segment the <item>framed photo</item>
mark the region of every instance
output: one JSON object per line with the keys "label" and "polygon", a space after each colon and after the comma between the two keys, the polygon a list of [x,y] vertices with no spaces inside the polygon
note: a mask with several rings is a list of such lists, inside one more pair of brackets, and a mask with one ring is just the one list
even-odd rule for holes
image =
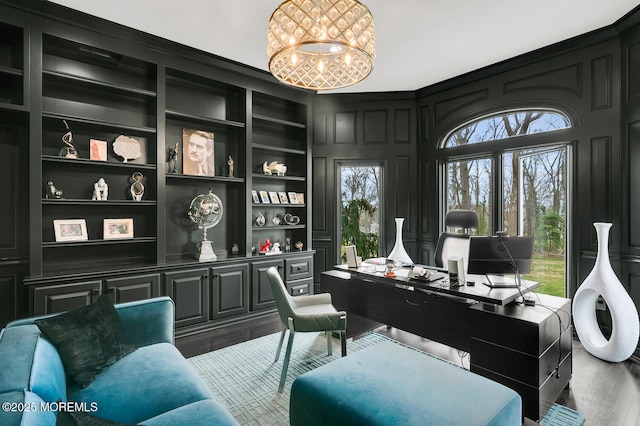
{"label": "framed photo", "polygon": [[297,193],[296,195],[298,203],[300,204],[304,204],[305,196],[305,194],[303,193]]}
{"label": "framed photo", "polygon": [[270,200],[272,204],[280,204],[280,200],[277,192],[275,191],[270,191],[269,194]]}
{"label": "framed photo", "polygon": [[278,193],[280,201],[280,202],[284,204],[288,204],[289,202],[286,192],[280,192]]}
{"label": "framed photo", "polygon": [[252,190],[251,192],[252,194],[253,202],[256,203],[260,203],[260,198],[256,190]]}
{"label": "framed photo", "polygon": [[87,228],[85,219],[65,219],[63,220],[53,220],[55,238],[56,242],[75,241],[83,241],[88,240]]}
{"label": "framed photo", "polygon": [[107,142],[102,140],[90,139],[90,159],[98,161],[107,161]]}
{"label": "framed photo", "polygon": [[262,191],[258,192],[260,193],[260,198],[262,203],[269,204],[270,204],[270,202],[269,197],[267,191],[262,190]]}
{"label": "framed photo", "polygon": [[214,133],[200,130],[183,129],[183,148],[182,152],[183,162],[183,174],[202,176],[215,176],[214,155]]}
{"label": "framed photo", "polygon": [[295,192],[288,192],[289,203],[292,204],[298,204],[297,193]]}
{"label": "framed photo", "polygon": [[104,219],[103,226],[103,239],[121,239],[134,238],[133,218],[124,218],[122,219]]}

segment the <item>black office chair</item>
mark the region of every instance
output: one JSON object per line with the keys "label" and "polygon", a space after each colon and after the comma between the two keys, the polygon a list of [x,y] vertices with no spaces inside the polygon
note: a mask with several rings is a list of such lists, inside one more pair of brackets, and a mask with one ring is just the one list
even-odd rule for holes
{"label": "black office chair", "polygon": [[449,229],[456,228],[462,228],[462,233],[446,231],[441,234],[436,245],[434,262],[436,266],[447,269],[446,261],[453,256],[461,256],[464,260],[465,271],[468,263],[469,241],[469,229],[476,229],[479,225],[479,221],[477,213],[471,210],[453,210],[448,212],[445,218],[445,227]]}

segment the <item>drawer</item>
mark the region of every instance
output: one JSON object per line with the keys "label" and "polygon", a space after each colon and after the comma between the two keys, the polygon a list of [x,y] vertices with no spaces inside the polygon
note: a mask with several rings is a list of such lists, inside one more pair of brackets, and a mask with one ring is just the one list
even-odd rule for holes
{"label": "drawer", "polygon": [[311,291],[313,284],[313,279],[314,278],[310,277],[305,279],[287,282],[286,286],[289,292],[292,296],[296,296],[309,294],[313,293]]}
{"label": "drawer", "polygon": [[312,255],[307,257],[300,257],[285,259],[285,280],[288,281],[311,277],[313,272],[313,259]]}

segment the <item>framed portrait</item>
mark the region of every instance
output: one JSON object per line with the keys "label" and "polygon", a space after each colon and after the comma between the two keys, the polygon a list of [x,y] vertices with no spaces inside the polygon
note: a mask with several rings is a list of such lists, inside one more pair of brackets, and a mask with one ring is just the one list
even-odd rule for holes
{"label": "framed portrait", "polygon": [[189,175],[206,176],[215,176],[214,155],[214,133],[200,130],[183,129],[182,137],[183,141],[182,157],[183,161],[183,174]]}
{"label": "framed portrait", "polygon": [[280,204],[280,200],[277,192],[275,191],[270,191],[269,194],[270,200],[272,204]]}
{"label": "framed portrait", "polygon": [[289,202],[286,192],[280,192],[278,193],[280,201],[280,202],[284,204],[288,204]]}
{"label": "framed portrait", "polygon": [[303,193],[297,193],[296,196],[297,200],[299,204],[304,204],[305,196],[305,194]]}
{"label": "framed portrait", "polygon": [[77,241],[83,241],[88,240],[87,228],[85,219],[65,219],[63,220],[53,220],[55,238],[56,242]]}
{"label": "framed portrait", "polygon": [[258,192],[260,193],[260,199],[262,203],[269,204],[270,202],[269,197],[267,191],[262,190],[262,191]]}
{"label": "framed portrait", "polygon": [[90,139],[90,159],[97,161],[107,161],[107,142],[102,140]]}
{"label": "framed portrait", "polygon": [[297,193],[295,192],[288,192],[289,203],[292,204],[298,204]]}
{"label": "framed portrait", "polygon": [[256,190],[252,190],[251,192],[252,194],[252,198],[254,203],[260,203],[260,198]]}
{"label": "framed portrait", "polygon": [[103,226],[103,239],[125,239],[134,237],[134,227],[132,218],[124,218],[122,219],[104,219]]}

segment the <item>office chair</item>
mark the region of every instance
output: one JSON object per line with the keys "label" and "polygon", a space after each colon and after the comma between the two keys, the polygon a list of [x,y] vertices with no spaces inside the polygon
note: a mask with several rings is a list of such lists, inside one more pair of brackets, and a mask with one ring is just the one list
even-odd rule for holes
{"label": "office chair", "polygon": [[288,367],[295,332],[315,332],[324,331],[327,335],[327,347],[328,355],[332,355],[332,331],[340,334],[342,356],[346,356],[346,312],[336,310],[331,302],[331,293],[326,293],[291,297],[276,268],[271,267],[266,271],[269,280],[280,318],[284,327],[282,331],[274,363],[278,360],[286,332],[289,329],[289,336],[278,392],[282,392],[285,384]]}
{"label": "office chair", "polygon": [[434,261],[437,267],[447,268],[447,260],[453,256],[461,256],[464,261],[465,272],[468,264],[469,240],[469,229],[476,229],[479,225],[479,220],[476,212],[471,210],[450,210],[445,217],[445,227],[450,228],[462,228],[464,233],[451,232],[445,231],[440,235],[436,245]]}

